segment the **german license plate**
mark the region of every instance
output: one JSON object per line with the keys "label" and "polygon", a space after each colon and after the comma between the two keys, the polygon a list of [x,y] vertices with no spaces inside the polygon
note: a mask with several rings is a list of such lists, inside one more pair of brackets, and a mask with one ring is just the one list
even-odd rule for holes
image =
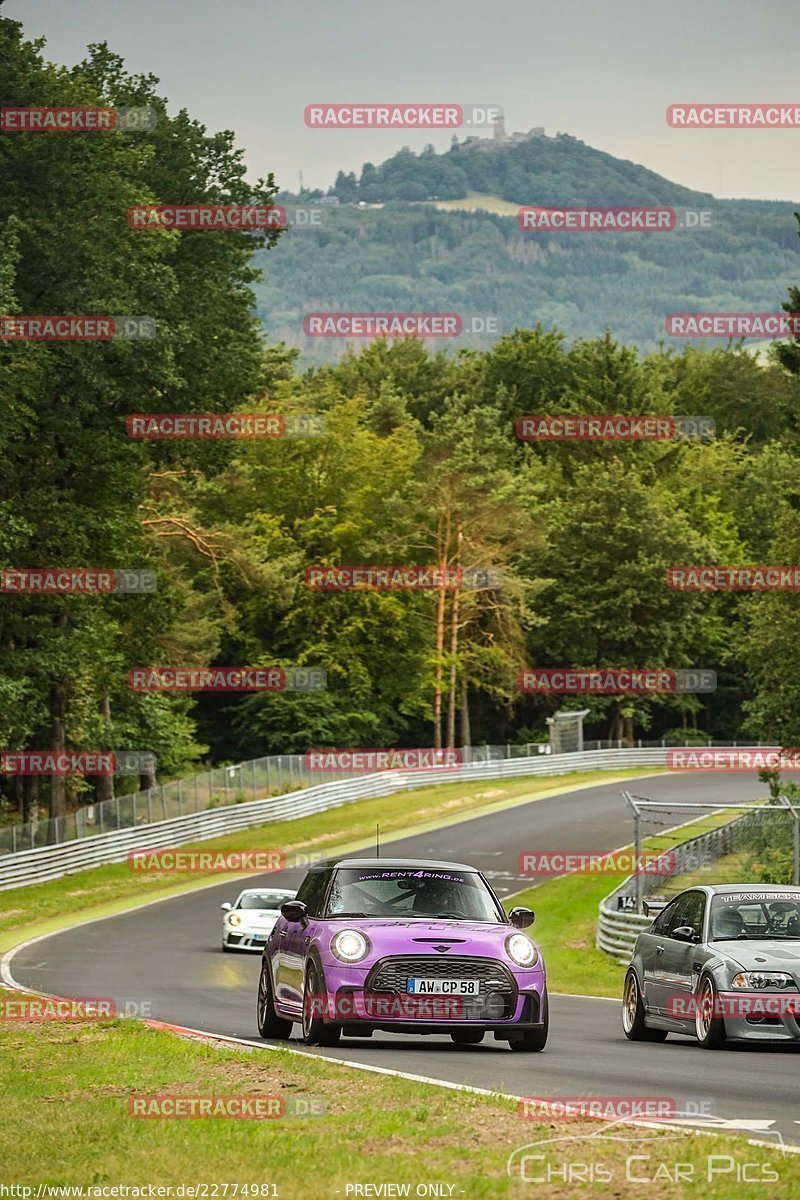
{"label": "german license plate", "polygon": [[475,980],[451,979],[436,979],[415,977],[407,980],[407,994],[444,995],[479,995],[479,981]]}

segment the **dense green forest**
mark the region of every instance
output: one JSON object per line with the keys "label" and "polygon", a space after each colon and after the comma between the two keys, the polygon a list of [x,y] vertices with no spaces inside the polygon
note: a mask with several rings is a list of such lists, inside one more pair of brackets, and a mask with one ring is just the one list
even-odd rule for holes
{"label": "dense green forest", "polygon": [[[273,180],[249,184],[231,133],[210,134],[184,111],[171,117],[152,77],[132,76],[104,45],[72,70],[51,67],[11,20],[0,21],[0,62],[8,103],[152,105],[160,118],[154,130],[134,135],[4,137],[0,142],[0,289],[3,313],[138,313],[154,318],[159,336],[143,342],[0,342],[0,567],[146,567],[158,576],[150,595],[0,596],[0,747],[144,748],[156,754],[161,779],[192,771],[199,764],[328,746],[428,745],[541,738],[559,698],[519,697],[516,673],[526,665],[707,667],[718,672],[719,690],[706,696],[572,698],[591,709],[589,736],[652,737],[677,728],[795,743],[800,736],[800,624],[797,595],[679,592],[665,587],[666,568],[678,564],[800,562],[800,481],[797,473],[800,353],[794,344],[762,362],[738,348],[637,350],[622,312],[608,333],[577,340],[549,327],[559,307],[591,302],[625,295],[636,309],[658,278],[658,303],[673,308],[708,305],[708,265],[732,270],[717,301],[747,293],[752,303],[800,305],[784,283],[797,257],[771,207],[743,206],[764,233],[744,225],[651,247],[652,262],[618,253],[614,239],[561,252],[529,244],[518,270],[556,258],[562,297],[547,318],[532,304],[492,346],[435,354],[418,341],[375,342],[332,363],[303,370],[293,346],[265,344],[254,311],[254,289],[288,314],[300,296],[309,309],[337,290],[341,262],[362,275],[356,306],[398,306],[398,287],[413,278],[402,304],[452,308],[452,288],[464,290],[463,304],[484,310],[512,291],[501,254],[524,253],[502,219],[413,209],[344,212],[341,227],[267,235],[133,231],[124,216],[133,203],[270,201]],[[328,689],[307,694],[193,695],[133,693],[125,683],[129,668],[144,665],[312,665],[326,669]],[[525,413],[709,414],[718,432],[711,441],[522,444],[514,424]],[[502,572],[502,588],[448,592],[313,592],[304,585],[304,569],[313,563],[489,566]],[[235,412],[320,415],[326,428],[319,436],[214,442],[133,440],[125,434],[130,413]],[[108,795],[109,779],[38,781],[29,777],[1,781],[4,811],[29,817],[39,804],[56,816],[77,799]],[[417,253],[429,261],[435,233],[436,265],[423,273]],[[375,269],[391,260],[397,270],[384,277]]]}
{"label": "dense green forest", "polygon": [[[568,339],[600,337],[608,327],[622,341],[650,351],[666,340],[664,317],[671,311],[776,311],[800,271],[792,203],[723,200],[678,186],[638,165],[614,158],[565,135],[500,146],[457,143],[445,154],[402,150],[380,166],[366,163],[359,179],[340,173],[331,192],[339,206],[318,205],[319,225],[293,226],[270,257],[269,269],[256,289],[259,316],[270,337],[301,349],[308,364],[334,361],[343,351],[342,341],[306,338],[302,316],[309,311],[434,311],[493,317],[500,335],[537,324],[562,330]],[[664,205],[708,213],[708,228],[677,228],[669,232],[585,233],[520,230],[515,216],[488,211],[441,211],[430,201],[462,198],[472,192],[520,205]],[[486,349],[495,338],[479,334],[459,338],[457,345]],[[321,199],[320,192],[282,197],[288,207]]]}

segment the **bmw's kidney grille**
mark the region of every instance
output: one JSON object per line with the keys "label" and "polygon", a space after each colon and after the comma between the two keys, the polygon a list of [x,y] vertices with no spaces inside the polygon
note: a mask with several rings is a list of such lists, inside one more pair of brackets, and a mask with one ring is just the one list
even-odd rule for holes
{"label": "bmw's kidney grille", "polygon": [[480,987],[480,994],[497,993],[516,993],[516,985],[513,977],[504,964],[492,959],[443,955],[401,956],[386,958],[376,964],[366,979],[365,990],[376,992],[407,992],[407,979],[417,977],[441,980],[449,979],[478,980]]}

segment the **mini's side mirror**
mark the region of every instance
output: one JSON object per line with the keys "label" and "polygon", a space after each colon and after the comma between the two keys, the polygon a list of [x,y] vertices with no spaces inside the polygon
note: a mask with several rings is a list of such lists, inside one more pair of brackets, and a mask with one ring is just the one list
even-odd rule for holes
{"label": "mini's side mirror", "polygon": [[694,927],[687,925],[677,927],[673,930],[671,935],[674,940],[689,943],[695,943],[699,941],[699,936]]}
{"label": "mini's side mirror", "polygon": [[526,928],[532,926],[535,920],[535,915],[534,911],[526,907],[519,906],[512,909],[509,915],[509,923],[518,928]]}
{"label": "mini's side mirror", "polygon": [[222,910],[229,911],[233,908],[231,902],[225,902],[220,905]]}
{"label": "mini's side mirror", "polygon": [[305,903],[295,900],[291,900],[282,905],[281,910],[281,914],[287,921],[295,923],[298,922],[304,927],[308,924],[308,909]]}

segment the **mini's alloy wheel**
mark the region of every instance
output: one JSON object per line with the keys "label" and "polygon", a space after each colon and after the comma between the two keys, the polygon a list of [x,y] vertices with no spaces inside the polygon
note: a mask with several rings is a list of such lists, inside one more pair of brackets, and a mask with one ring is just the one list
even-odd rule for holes
{"label": "mini's alloy wheel", "polygon": [[277,1040],[286,1040],[290,1037],[293,1023],[278,1016],[275,1012],[270,971],[267,962],[262,960],[262,968],[259,982],[257,1008],[257,1021],[259,1032],[262,1037]]}
{"label": "mini's alloy wheel", "polygon": [[324,1003],[325,986],[313,961],[307,966],[303,997],[302,1025],[303,1039],[307,1045],[332,1046],[338,1042],[341,1034],[341,1025],[324,1023],[321,1007]]}

